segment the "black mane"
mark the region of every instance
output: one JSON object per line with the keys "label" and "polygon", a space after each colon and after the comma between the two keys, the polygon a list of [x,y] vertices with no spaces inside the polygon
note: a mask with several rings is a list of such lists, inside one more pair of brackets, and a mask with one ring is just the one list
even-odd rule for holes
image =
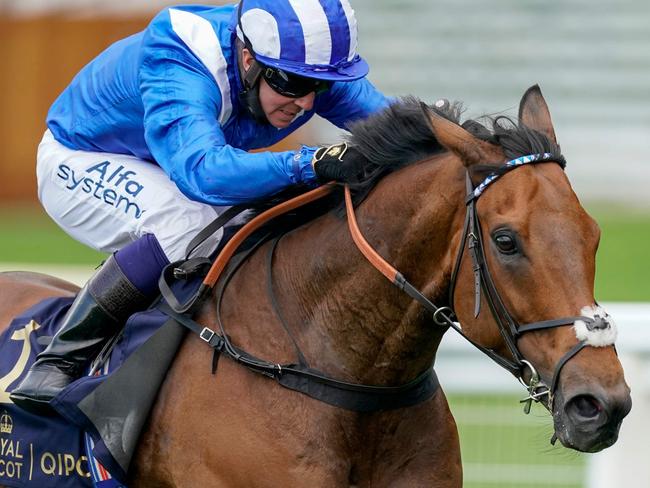
{"label": "black mane", "polygon": [[383,110],[350,126],[349,144],[365,155],[366,163],[359,180],[348,183],[360,190],[371,188],[383,176],[399,168],[444,151],[432,132],[430,123],[425,110],[431,110],[466,129],[478,138],[500,146],[508,159],[514,159],[521,156],[540,153],[551,153],[563,167],[565,163],[559,146],[543,134],[527,127],[506,116],[483,117],[492,128],[489,129],[477,120],[469,119],[461,124],[462,105],[458,102],[444,104],[442,108],[425,104],[415,97],[408,96],[400,99]]}
{"label": "black mane", "polygon": [[383,176],[397,169],[435,154],[443,152],[445,148],[439,143],[432,132],[430,123],[425,114],[425,109],[436,110],[439,114],[458,124],[460,116],[461,106],[457,103],[442,111],[426,105],[415,97],[410,96],[399,99],[383,110],[350,125],[348,143],[362,154],[367,161],[359,180],[348,182],[358,190],[370,188]]}

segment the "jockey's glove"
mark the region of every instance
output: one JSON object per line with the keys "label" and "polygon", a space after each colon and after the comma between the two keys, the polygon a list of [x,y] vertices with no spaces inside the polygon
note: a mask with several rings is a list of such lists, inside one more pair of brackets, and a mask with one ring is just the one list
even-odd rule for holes
{"label": "jockey's glove", "polygon": [[365,159],[363,155],[353,147],[344,142],[326,147],[321,147],[315,152],[312,160],[312,164],[315,174],[320,181],[324,183],[332,180],[344,183],[352,183],[357,182],[363,171]]}

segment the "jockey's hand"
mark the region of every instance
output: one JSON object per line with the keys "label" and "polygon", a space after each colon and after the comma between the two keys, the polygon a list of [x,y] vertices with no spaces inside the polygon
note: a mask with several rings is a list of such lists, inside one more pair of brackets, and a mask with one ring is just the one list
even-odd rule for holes
{"label": "jockey's hand", "polygon": [[318,179],[323,183],[328,182],[333,180],[338,182],[349,183],[356,182],[363,171],[365,159],[360,152],[353,147],[344,142],[337,144],[319,148],[315,153],[312,160],[314,171]]}

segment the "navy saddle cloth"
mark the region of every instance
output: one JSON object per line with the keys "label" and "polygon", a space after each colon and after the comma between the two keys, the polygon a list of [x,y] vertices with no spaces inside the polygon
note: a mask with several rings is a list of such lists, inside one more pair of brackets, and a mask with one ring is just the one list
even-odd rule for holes
{"label": "navy saddle cloth", "polygon": [[21,410],[10,401],[9,393],[22,379],[38,353],[46,347],[72,302],[72,298],[49,298],[21,313],[0,336],[0,485],[11,487],[64,488],[94,487],[101,488],[122,487],[141,431],[161,384],[183,338],[185,329],[155,308],[135,314],[130,318],[107,359],[93,376],[85,376],[71,384],[52,402],[60,416],[40,417]]}

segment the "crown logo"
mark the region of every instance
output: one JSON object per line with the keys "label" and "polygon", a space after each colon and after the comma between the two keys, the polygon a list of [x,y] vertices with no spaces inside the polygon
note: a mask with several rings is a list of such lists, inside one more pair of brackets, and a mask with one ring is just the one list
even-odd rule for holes
{"label": "crown logo", "polygon": [[335,157],[340,154],[342,150],[341,147],[337,146],[333,146],[327,151],[327,155],[334,157]]}
{"label": "crown logo", "polygon": [[12,419],[6,411],[3,411],[2,415],[0,417],[0,433],[9,434],[11,434],[13,430],[13,421]]}

